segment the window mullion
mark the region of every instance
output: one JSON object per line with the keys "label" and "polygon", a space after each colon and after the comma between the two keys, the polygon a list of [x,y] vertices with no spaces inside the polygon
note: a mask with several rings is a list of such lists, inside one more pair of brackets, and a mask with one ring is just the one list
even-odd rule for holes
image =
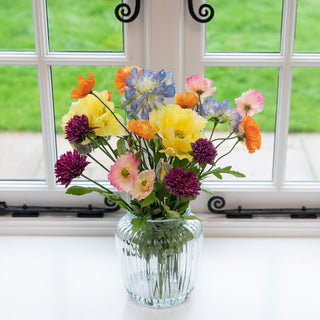
{"label": "window mullion", "polygon": [[[146,23],[145,27],[146,31],[146,35],[145,39],[146,43],[146,56],[147,68],[154,71],[158,71],[162,69],[173,72],[176,84],[177,91],[181,91],[182,87],[183,79],[181,79],[184,55],[183,44],[183,37],[184,1],[176,0],[164,0],[160,1],[154,0],[146,0],[145,3],[146,19]],[[163,21],[163,16],[158,12],[165,12],[166,16],[166,22]]]}
{"label": "window mullion", "polygon": [[33,10],[35,34],[35,41],[36,53],[38,60],[38,75],[39,97],[41,113],[42,131],[44,154],[45,176],[49,189],[51,190],[55,187],[54,173],[54,164],[56,157],[56,146],[53,109],[52,92],[50,65],[44,60],[49,51],[47,23],[46,4],[46,0],[33,0]]}
{"label": "window mullion", "polygon": [[298,53],[300,54],[294,54],[292,58],[291,59],[292,66],[297,67],[320,67],[320,55],[318,54],[302,54]]}
{"label": "window mullion", "polygon": [[[196,74],[204,76],[205,63],[202,61],[205,54],[205,25],[197,22],[192,18],[188,10],[188,6],[185,6],[184,11],[184,21],[185,25],[184,29],[183,50],[185,58],[184,57],[183,72],[183,80],[190,76]],[[198,0],[194,2],[194,7],[197,8],[200,6],[201,2]]]}
{"label": "window mullion", "polygon": [[273,180],[275,185],[278,189],[282,188],[285,180],[285,175],[287,155],[287,146],[289,122],[292,75],[292,64],[291,60],[293,55],[294,48],[296,5],[296,1],[284,0],[283,9],[281,52],[284,59],[284,63],[280,69],[279,75],[278,94],[278,104],[276,122],[275,147],[274,148],[273,176]]}
{"label": "window mullion", "polygon": [[124,53],[111,53],[105,52],[101,53],[81,52],[50,52],[45,56],[44,61],[49,65],[77,65],[75,66],[84,65],[91,65],[96,66],[101,65],[105,66],[108,65],[112,66],[117,65],[123,65],[128,63],[128,56]]}
{"label": "window mullion", "polygon": [[282,55],[278,53],[222,53],[224,54],[218,53],[205,53],[202,59],[203,66],[217,66],[226,67],[224,66],[233,67],[231,66],[240,67],[238,66],[247,67],[253,66],[260,67],[278,67],[284,64],[284,59]]}

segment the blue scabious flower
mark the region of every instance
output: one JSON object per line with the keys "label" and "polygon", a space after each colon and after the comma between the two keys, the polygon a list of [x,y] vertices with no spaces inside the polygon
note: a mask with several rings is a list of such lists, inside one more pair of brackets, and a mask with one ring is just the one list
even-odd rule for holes
{"label": "blue scabious flower", "polygon": [[212,96],[209,96],[200,107],[199,111],[200,115],[210,117],[209,120],[218,123],[227,123],[231,131],[235,131],[242,118],[240,114],[234,109],[229,105],[228,100],[224,100],[221,102],[214,100]]}
{"label": "blue scabious flower", "polygon": [[172,72],[166,72],[162,70],[156,73],[148,70],[141,70],[140,77],[136,68],[133,68],[130,76],[125,79],[128,86],[125,90],[125,96],[120,100],[124,104],[127,112],[136,114],[140,114],[142,119],[148,119],[150,111],[152,110],[156,102],[162,102],[167,97],[169,98],[175,96],[175,85]]}

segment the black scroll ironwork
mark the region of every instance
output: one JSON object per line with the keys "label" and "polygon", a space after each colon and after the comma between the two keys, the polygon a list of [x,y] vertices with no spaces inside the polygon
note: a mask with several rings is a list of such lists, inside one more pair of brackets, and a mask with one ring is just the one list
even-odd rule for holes
{"label": "black scroll ironwork", "polygon": [[224,198],[219,196],[214,196],[209,199],[208,204],[208,209],[211,213],[224,215],[228,218],[242,218],[249,219],[254,217],[252,216],[288,216],[294,219],[316,219],[320,214],[320,208],[307,208],[304,206],[301,208],[289,208],[281,209],[283,208],[261,209],[244,209],[240,206],[236,209],[228,210],[224,210],[225,202]]}
{"label": "black scroll ironwork", "polygon": [[103,218],[105,213],[109,213],[117,211],[121,208],[111,201],[107,199],[105,199],[106,208],[96,208],[89,204],[87,207],[59,207],[37,206],[28,206],[25,204],[21,206],[7,206],[6,202],[0,202],[0,216],[11,215],[16,218],[23,217],[23,218],[27,217],[34,218],[39,217],[43,213],[47,214],[50,213],[54,214],[57,213],[63,213],[67,215],[75,215],[79,218]]}
{"label": "black scroll ironwork", "polygon": [[210,21],[211,21],[214,16],[214,9],[212,6],[212,5],[206,3],[201,5],[200,6],[198,12],[198,13],[200,17],[198,17],[195,13],[192,0],[188,0],[188,6],[190,14],[193,18],[195,20],[198,22],[202,23],[206,23]]}
{"label": "black scroll ironwork", "polygon": [[121,3],[116,6],[115,10],[115,14],[118,20],[124,23],[129,23],[135,20],[139,14],[140,10],[140,0],[136,0],[136,3],[135,8],[133,14],[131,14],[131,8],[128,4],[124,3]]}

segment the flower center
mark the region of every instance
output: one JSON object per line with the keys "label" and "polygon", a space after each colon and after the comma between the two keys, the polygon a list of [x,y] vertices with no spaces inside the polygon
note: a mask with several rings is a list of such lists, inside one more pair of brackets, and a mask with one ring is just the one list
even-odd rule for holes
{"label": "flower center", "polygon": [[184,139],[185,136],[183,131],[181,130],[176,130],[174,134],[176,138],[183,139]]}
{"label": "flower center", "polygon": [[146,179],[142,181],[141,184],[141,189],[145,191],[148,190],[148,180]]}
{"label": "flower center", "polygon": [[130,174],[128,169],[127,168],[123,168],[121,171],[121,175],[124,177],[128,177]]}
{"label": "flower center", "polygon": [[147,92],[151,92],[156,88],[157,84],[153,79],[148,78],[144,78],[142,81],[138,81],[136,84],[136,88],[138,92],[142,93]]}

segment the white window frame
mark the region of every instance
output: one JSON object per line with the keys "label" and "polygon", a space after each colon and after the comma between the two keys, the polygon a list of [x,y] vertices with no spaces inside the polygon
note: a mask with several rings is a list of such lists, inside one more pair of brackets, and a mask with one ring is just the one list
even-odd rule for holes
{"label": "white window frame", "polygon": [[[51,66],[60,65],[83,65],[88,66],[92,65],[97,66],[120,65],[144,65],[145,48],[143,43],[144,29],[143,19],[137,19],[133,22],[129,24],[123,24],[124,52],[53,52],[49,50],[47,22],[46,0],[32,0],[35,38],[35,52],[13,51],[4,51],[0,52],[0,64],[9,65],[32,65],[37,66],[38,74],[39,98],[40,102],[43,143],[43,148],[45,168],[45,180],[15,181],[16,180],[0,181],[0,190],[1,200],[9,204],[17,204],[26,203],[29,205],[45,205],[75,206],[88,205],[88,202],[103,206],[103,200],[98,195],[91,195],[83,197],[73,197],[65,194],[65,189],[55,183],[54,169],[54,165],[57,158],[56,149],[56,138],[54,122],[52,90],[51,71]],[[127,2],[133,9],[135,1],[129,0]],[[139,12],[143,17],[143,6]],[[115,2],[115,8],[118,3]]]}
{"label": "white window frame", "polygon": [[[154,70],[163,69],[174,72],[178,91],[182,91],[186,77],[192,74],[204,74],[204,66],[257,66],[280,67],[277,118],[277,129],[275,134],[274,167],[273,182],[206,182],[205,185],[226,198],[228,207],[235,208],[239,205],[246,208],[299,207],[319,207],[320,183],[287,183],[284,176],[289,117],[292,68],[296,66],[320,66],[320,54],[295,54],[293,50],[296,7],[296,0],[283,0],[282,44],[280,53],[229,53],[223,54],[205,53],[204,42],[204,34],[205,26],[193,20],[188,12],[187,1],[177,0],[145,0],[141,2],[140,14],[134,22],[124,25],[125,48],[123,53],[50,52],[48,44],[45,0],[33,0],[36,52],[0,52],[0,64],[21,65],[35,65],[38,69],[41,115],[42,126],[45,163],[45,181],[0,181],[0,190],[1,200],[11,204],[27,203],[31,205],[37,204],[78,206],[91,204],[99,206],[103,204],[101,197],[95,194],[79,197],[65,195],[64,187],[56,185],[54,174],[54,164],[57,157],[56,149],[50,67],[52,65],[137,65]],[[194,212],[207,212],[207,202],[211,195],[202,193],[193,204]],[[198,8],[203,1],[196,0],[193,7]],[[134,7],[136,1],[128,0],[129,4]]]}
{"label": "white window frame", "polygon": [[[286,155],[288,136],[290,106],[292,67],[320,67],[320,54],[300,54],[294,52],[295,24],[296,20],[297,0],[283,0],[283,9],[280,53],[205,53],[205,25],[195,23],[187,13],[187,8],[185,8],[185,24],[184,49],[185,55],[184,78],[200,71],[204,72],[204,67],[209,66],[226,67],[230,66],[257,67],[279,67],[278,95],[276,121],[276,129],[274,143],[273,170],[273,178],[271,182],[207,182],[206,187],[215,191],[226,198],[227,206],[231,208],[236,208],[240,205],[246,208],[284,208],[319,207],[319,201],[320,183],[306,182],[285,182]],[[199,203],[204,210],[206,203],[204,197]],[[198,0],[194,8],[198,8],[203,1]],[[196,51],[196,47],[201,49]]]}

